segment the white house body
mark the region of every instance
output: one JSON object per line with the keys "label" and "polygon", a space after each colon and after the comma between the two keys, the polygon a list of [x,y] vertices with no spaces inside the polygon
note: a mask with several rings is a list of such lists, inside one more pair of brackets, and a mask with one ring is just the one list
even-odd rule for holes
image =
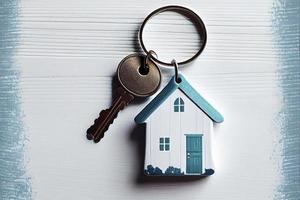
{"label": "white house body", "polygon": [[[170,167],[179,168],[184,174],[205,173],[205,168],[213,168],[211,159],[210,140],[213,124],[210,118],[191,101],[184,93],[179,90],[175,90],[169,97],[160,107],[158,107],[146,121],[146,145],[145,168],[146,170],[149,165],[160,168],[164,172]],[[188,152],[187,146],[187,142],[192,143],[198,143],[200,138],[201,144],[197,145],[199,153],[199,158],[193,158],[192,152]],[[180,108],[176,110],[177,105],[174,105],[176,99],[182,99],[183,105],[178,105],[185,109],[180,112]],[[191,142],[189,138],[194,138],[194,135],[196,140]],[[186,162],[190,159],[195,160],[191,162]],[[196,166],[187,166],[191,164]],[[166,145],[170,146],[165,149]],[[166,144],[166,139],[168,140]]]}
{"label": "white house body", "polygon": [[196,175],[201,175],[206,176],[214,173],[211,151],[211,140],[213,129],[213,122],[222,122],[223,118],[221,114],[212,107],[186,80],[181,74],[180,77],[182,81],[178,84],[173,78],[163,90],[136,116],[135,121],[140,124],[146,122],[146,140],[145,163],[145,175],[165,175],[169,176]]}

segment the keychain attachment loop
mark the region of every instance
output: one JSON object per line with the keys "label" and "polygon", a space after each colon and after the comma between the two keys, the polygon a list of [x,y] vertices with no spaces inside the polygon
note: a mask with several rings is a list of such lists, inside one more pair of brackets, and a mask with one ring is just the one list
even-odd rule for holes
{"label": "keychain attachment loop", "polygon": [[157,58],[157,56],[156,52],[152,51],[154,50],[150,50],[146,56],[145,56],[143,64],[139,69],[139,73],[142,75],[147,75],[149,71],[149,60],[153,60],[152,61],[154,60],[152,58],[154,54]]}
{"label": "keychain attachment loop", "polygon": [[176,83],[180,83],[181,81],[181,79],[179,77],[178,68],[178,64],[174,58],[171,62],[175,69],[175,79]]}
{"label": "keychain attachment loop", "polygon": [[[139,36],[138,34],[140,44],[144,52],[148,55],[150,51],[146,49],[143,39],[143,34],[144,28],[147,22],[153,17],[163,12],[169,11],[174,12],[176,12],[188,18],[193,24],[197,30],[198,35],[199,34],[201,41],[200,47],[196,53],[190,58],[181,62],[178,62],[177,65],[183,65],[188,63],[192,61],[200,55],[204,48],[206,44],[207,38],[207,34],[205,26],[201,18],[193,11],[185,7],[174,5],[169,5],[171,6],[167,6],[159,8],[150,13],[145,19],[142,24],[139,31]],[[169,66],[169,67],[174,65],[172,62],[170,63],[165,62],[160,60],[156,57],[154,57],[150,54],[152,60],[160,64],[165,66]]]}
{"label": "keychain attachment loop", "polygon": [[[157,58],[157,55],[155,51],[151,50],[150,49],[146,56],[144,66],[146,66],[148,69],[148,64],[149,60],[153,59],[152,60],[154,59],[152,58]],[[152,56],[155,55],[155,57]]]}

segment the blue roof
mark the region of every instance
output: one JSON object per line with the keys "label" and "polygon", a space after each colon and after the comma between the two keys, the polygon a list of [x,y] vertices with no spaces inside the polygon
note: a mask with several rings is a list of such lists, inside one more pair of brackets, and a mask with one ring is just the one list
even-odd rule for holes
{"label": "blue roof", "polygon": [[175,77],[172,77],[172,78],[165,88],[143,109],[135,118],[135,122],[139,124],[144,123],[151,114],[170,96],[176,89],[180,89],[193,103],[197,106],[210,118],[215,122],[220,123],[224,121],[224,120],[223,116],[198,93],[188,82],[183,76],[184,75],[178,74],[181,80],[180,84],[175,81]]}

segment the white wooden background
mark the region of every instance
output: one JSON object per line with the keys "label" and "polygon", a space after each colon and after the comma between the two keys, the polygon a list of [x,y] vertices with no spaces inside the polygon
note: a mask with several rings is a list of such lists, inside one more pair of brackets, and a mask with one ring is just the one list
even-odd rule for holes
{"label": "white wooden background", "polygon": [[[21,70],[21,92],[23,117],[27,138],[26,149],[26,165],[31,182],[33,199],[170,199],[174,200],[223,199],[237,200],[256,199],[273,199],[280,181],[279,128],[277,117],[281,104],[281,100],[277,77],[278,58],[272,31],[272,12],[274,0],[235,0],[219,1],[215,0],[181,1],[143,1],[131,0],[127,1],[65,0],[40,1],[32,0],[22,0],[20,6],[19,45],[15,55],[15,63]],[[181,70],[191,82],[225,117],[225,122],[215,127],[213,153],[216,169],[215,175],[206,179],[194,180],[146,179],[140,175],[143,147],[144,129],[136,128],[133,119],[145,104],[138,104],[130,106],[121,113],[102,141],[96,145],[85,139],[85,132],[101,109],[106,108],[111,102],[112,87],[111,82],[118,63],[124,56],[137,51],[137,31],[144,17],[156,8],[171,4],[185,5],[196,11],[202,18],[206,25],[208,33],[207,47],[197,61]],[[192,41],[195,36],[192,26],[186,24],[175,15],[166,14],[154,24],[152,45],[160,45],[154,40],[157,36],[165,49],[159,56],[176,57],[190,55],[196,47]],[[164,85],[172,71],[164,71]],[[177,24],[176,30],[168,26],[164,22]],[[178,49],[178,42],[184,44]]]}

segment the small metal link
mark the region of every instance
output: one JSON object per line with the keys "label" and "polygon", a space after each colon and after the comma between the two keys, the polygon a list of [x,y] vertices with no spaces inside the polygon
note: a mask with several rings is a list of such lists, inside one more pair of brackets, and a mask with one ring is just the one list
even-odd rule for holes
{"label": "small metal link", "polygon": [[178,68],[178,64],[174,58],[171,62],[173,65],[175,69],[175,79],[176,83],[180,83],[181,81],[181,79],[179,77]]}

